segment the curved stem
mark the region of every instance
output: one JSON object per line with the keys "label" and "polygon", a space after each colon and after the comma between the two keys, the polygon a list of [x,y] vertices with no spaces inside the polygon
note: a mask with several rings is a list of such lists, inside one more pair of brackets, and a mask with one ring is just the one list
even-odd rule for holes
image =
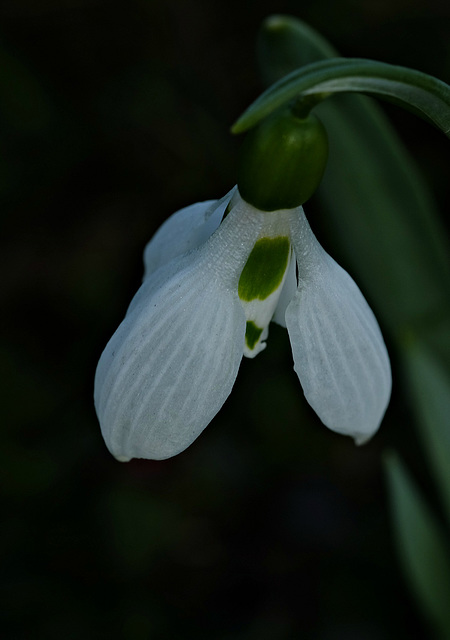
{"label": "curved stem", "polygon": [[233,133],[241,133],[256,125],[259,121],[271,114],[275,110],[296,98],[313,97],[318,102],[335,93],[344,92],[360,92],[386,99],[397,103],[432,123],[450,137],[450,87],[445,83],[424,73],[403,67],[362,59],[333,58],[317,62],[298,69],[278,81],[260,96],[241,116],[232,127]]}

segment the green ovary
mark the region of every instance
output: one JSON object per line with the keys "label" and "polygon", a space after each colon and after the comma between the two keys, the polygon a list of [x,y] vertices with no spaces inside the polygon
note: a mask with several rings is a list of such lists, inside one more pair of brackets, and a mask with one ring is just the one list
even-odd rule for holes
{"label": "green ovary", "polygon": [[247,345],[250,350],[254,349],[254,348],[258,341],[262,333],[263,329],[258,327],[253,321],[247,321],[246,325],[246,329],[245,340]]}
{"label": "green ovary", "polygon": [[288,263],[290,248],[290,242],[288,237],[281,236],[273,238],[261,238],[256,242],[252,251],[250,254],[240,277],[238,288],[238,292],[240,299],[247,302],[255,299],[264,300],[276,290],[282,282]]}

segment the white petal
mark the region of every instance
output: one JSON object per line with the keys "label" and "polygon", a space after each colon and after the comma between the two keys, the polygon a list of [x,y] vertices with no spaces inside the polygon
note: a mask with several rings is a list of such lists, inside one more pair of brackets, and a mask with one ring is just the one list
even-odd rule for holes
{"label": "white petal", "polygon": [[234,209],[215,234],[202,246],[162,267],[144,282],[129,312],[103,352],[96,372],[95,389],[96,409],[107,446],[118,459],[127,460],[133,457],[163,459],[180,453],[200,434],[224,403],[234,383],[243,352],[245,329],[245,316],[237,294],[237,284],[240,273],[259,231],[260,223],[257,219],[243,220]]}
{"label": "white petal", "polygon": [[377,431],[390,398],[391,386],[391,375],[389,359],[383,339],[375,317],[354,281],[321,247],[314,236],[300,208],[298,218],[292,225],[292,238],[298,263],[299,288],[286,311],[286,321],[293,352],[295,368],[307,399],[324,424],[334,431],[352,436],[358,445],[364,443]]}
{"label": "white petal", "polygon": [[162,459],[175,455],[189,446],[214,417],[228,396],[234,383],[242,356],[245,330],[244,314],[239,304],[228,291],[217,287],[214,282],[207,282],[196,269],[187,269],[155,294],[144,312],[129,314],[107,347],[100,361],[96,383],[97,409],[105,440],[112,453],[122,459],[135,457],[155,459]]}
{"label": "white petal", "polygon": [[170,262],[173,258],[197,247],[204,243],[218,227],[221,221],[228,203],[233,195],[235,188],[220,200],[211,200],[194,204],[180,210],[175,213],[166,220],[158,230],[144,249],[144,264],[145,270],[144,279],[148,278],[154,271],[164,264]]}

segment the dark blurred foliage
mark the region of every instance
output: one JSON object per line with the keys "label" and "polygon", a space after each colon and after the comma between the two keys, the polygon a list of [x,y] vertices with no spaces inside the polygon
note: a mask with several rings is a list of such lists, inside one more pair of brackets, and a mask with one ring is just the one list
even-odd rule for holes
{"label": "dark blurred foliage", "polygon": [[[289,13],[310,22],[345,55],[372,58],[415,67],[450,81],[450,6],[437,0],[306,0],[302,2],[171,0],[165,3],[148,0],[3,0],[0,10],[0,176],[2,260],[2,432],[1,621],[2,637],[15,640],[121,638],[133,640],[169,638],[235,640],[309,638],[325,640],[369,640],[431,636],[414,606],[395,557],[381,470],[381,454],[386,446],[398,447],[426,488],[430,488],[400,379],[380,435],[362,449],[323,428],[306,404],[293,370],[286,332],[272,325],[268,349],[255,360],[243,362],[235,388],[224,408],[199,440],[179,457],[163,462],[116,463],[104,446],[93,409],[92,392],[95,363],[141,280],[141,250],[160,223],[173,211],[194,201],[222,196],[234,183],[238,141],[229,136],[229,125],[261,90],[254,54],[255,37],[262,19],[272,13]],[[442,205],[448,196],[448,150],[440,136],[399,109],[388,110]]]}

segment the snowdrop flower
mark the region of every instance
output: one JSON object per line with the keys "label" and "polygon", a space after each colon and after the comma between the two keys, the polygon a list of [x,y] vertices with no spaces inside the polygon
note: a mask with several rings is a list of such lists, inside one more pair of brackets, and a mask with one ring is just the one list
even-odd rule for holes
{"label": "snowdrop flower", "polygon": [[[95,380],[95,405],[106,444],[114,456],[123,462],[132,458],[164,459],[176,455],[190,445],[212,420],[230,394],[243,356],[252,358],[264,350],[271,320],[287,328],[292,348],[294,367],[307,400],[325,425],[335,432],[352,436],[359,445],[368,440],[378,429],[390,397],[391,379],[389,359],[377,321],[353,279],[324,251],[312,232],[299,202],[304,202],[315,189],[321,177],[326,160],[326,141],[319,121],[307,119],[312,132],[305,134],[305,121],[287,145],[283,126],[292,134],[292,118],[290,114],[263,126],[244,148],[237,186],[221,200],[197,203],[173,214],[159,229],[144,251],[145,275],[125,317],[100,357]],[[302,168],[298,161],[307,157],[308,163]],[[266,153],[276,145],[277,154]],[[308,179],[298,179],[299,171]]]}

